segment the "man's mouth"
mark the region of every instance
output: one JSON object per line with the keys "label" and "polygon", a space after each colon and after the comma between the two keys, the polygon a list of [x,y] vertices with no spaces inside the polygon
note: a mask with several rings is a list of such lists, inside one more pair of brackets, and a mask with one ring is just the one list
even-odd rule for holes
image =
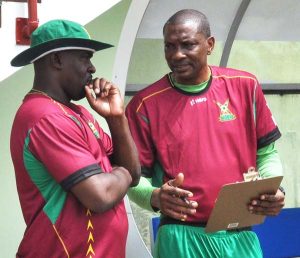
{"label": "man's mouth", "polygon": [[173,69],[174,71],[178,71],[178,72],[187,70],[189,67],[189,65],[187,64],[175,64],[177,65],[173,65]]}
{"label": "man's mouth", "polygon": [[86,86],[87,85],[88,85],[92,84],[93,80],[93,78],[94,77],[90,76],[89,77],[87,80]]}

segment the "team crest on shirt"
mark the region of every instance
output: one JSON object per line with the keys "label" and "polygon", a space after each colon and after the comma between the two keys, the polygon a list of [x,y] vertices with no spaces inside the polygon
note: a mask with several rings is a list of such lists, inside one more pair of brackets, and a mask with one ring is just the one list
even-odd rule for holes
{"label": "team crest on shirt", "polygon": [[88,121],[88,125],[93,133],[98,140],[100,137],[99,133],[94,124],[90,121]]}
{"label": "team crest on shirt", "polygon": [[218,106],[220,109],[220,113],[219,120],[220,122],[224,122],[234,120],[236,119],[236,117],[231,111],[229,108],[229,99],[227,99],[223,105],[222,103],[215,101],[215,102]]}

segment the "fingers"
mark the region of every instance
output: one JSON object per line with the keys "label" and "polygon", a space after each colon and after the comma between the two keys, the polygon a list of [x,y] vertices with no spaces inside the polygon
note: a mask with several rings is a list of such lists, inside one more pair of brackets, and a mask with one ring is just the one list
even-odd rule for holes
{"label": "fingers", "polygon": [[184,207],[192,208],[190,207],[194,208],[195,204],[198,204],[188,199],[194,195],[191,192],[178,188],[171,187],[173,188],[163,186],[161,189],[160,194],[160,199],[164,204],[165,202],[167,207],[168,205]]}
{"label": "fingers", "polygon": [[177,187],[182,185],[184,180],[184,174],[180,172],[181,173],[178,173],[176,177],[174,178],[176,179],[169,180],[168,183],[170,186]]}
{"label": "fingers", "polygon": [[160,202],[160,209],[162,213],[173,218],[180,220],[186,220],[188,215],[192,215],[196,213],[196,208],[198,207],[198,203],[194,201],[187,199],[193,196],[192,192],[179,188],[179,187],[183,182],[184,177],[182,173],[179,173],[175,179],[169,181],[161,187],[159,196]]}
{"label": "fingers", "polygon": [[168,216],[178,220],[185,221],[187,219],[188,215],[186,214],[189,214],[183,211],[185,210],[180,211],[174,210],[170,208],[167,208],[166,211],[165,215],[166,214]]}
{"label": "fingers", "polygon": [[174,218],[178,220],[182,220],[183,221],[187,219],[188,215],[192,215],[196,213],[196,208],[198,205],[197,203],[193,201],[189,201],[189,203],[187,203],[180,198],[176,196],[173,196],[168,199],[169,200],[165,199],[160,202],[162,203],[161,208],[161,212],[166,215],[170,217]]}
{"label": "fingers", "polygon": [[85,88],[86,98],[91,106],[92,106],[95,101],[95,98],[93,90],[88,86],[85,86]]}
{"label": "fingers", "polygon": [[249,211],[254,214],[259,215],[271,216],[275,216],[279,214],[283,206],[271,206],[267,207],[259,206],[249,206]]}
{"label": "fingers", "polygon": [[188,198],[193,197],[193,193],[189,191],[182,189],[178,187],[175,187],[169,184],[169,181],[168,183],[163,185],[162,188],[161,194],[164,195],[164,194],[169,197],[170,196],[175,197],[177,198],[172,200],[177,203],[178,202],[183,203],[181,202],[188,203],[187,197]]}
{"label": "fingers", "polygon": [[104,78],[96,78],[92,80],[92,82],[88,85],[87,85],[89,89],[93,90],[93,93],[96,95],[93,97],[105,97],[109,95],[110,90],[114,90],[117,89],[115,85],[111,82],[107,80]]}
{"label": "fingers", "polygon": [[111,89],[112,87],[113,89],[113,84],[109,81],[103,78],[99,79],[97,77],[97,81],[96,79],[94,85],[94,90],[96,95],[100,95],[100,97],[104,97],[108,96]]}
{"label": "fingers", "polygon": [[261,195],[259,199],[252,200],[249,206],[249,210],[250,212],[255,214],[260,215],[274,216],[279,214],[285,203],[284,202],[285,197],[284,196],[279,190],[275,195],[271,195],[267,194]]}

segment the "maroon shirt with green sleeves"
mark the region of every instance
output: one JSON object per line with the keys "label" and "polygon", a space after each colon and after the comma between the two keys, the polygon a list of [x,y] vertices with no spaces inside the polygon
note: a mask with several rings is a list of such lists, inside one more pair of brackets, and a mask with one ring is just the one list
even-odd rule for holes
{"label": "maroon shirt with green sleeves", "polygon": [[69,190],[77,183],[86,178],[99,173],[109,173],[112,168],[108,157],[112,152],[112,142],[110,138],[100,127],[87,110],[80,106],[73,104],[70,108],[58,103],[46,96],[39,94],[31,94],[26,96],[16,115],[13,125],[11,136],[11,153],[15,170],[18,193],[23,214],[27,227],[17,253],[17,257],[35,258],[40,257],[125,257],[125,248],[128,229],[127,215],[123,201],[105,213],[94,213],[84,207]]}
{"label": "maroon shirt with green sleeves", "polygon": [[220,188],[225,184],[243,180],[242,174],[252,167],[256,167],[256,157],[257,149],[268,145],[280,137],[280,133],[265,100],[261,87],[254,76],[246,72],[228,68],[210,67],[212,74],[206,88],[199,93],[188,93],[173,86],[168,74],[155,83],[136,94],[128,105],[126,111],[131,131],[137,146],[142,166],[153,173],[144,176],[153,177],[156,168],[161,167],[163,171],[164,181],[174,178],[180,171],[185,175],[182,187],[194,193],[193,199],[199,203],[196,214],[188,216],[188,221],[199,222],[206,222],[209,216]]}

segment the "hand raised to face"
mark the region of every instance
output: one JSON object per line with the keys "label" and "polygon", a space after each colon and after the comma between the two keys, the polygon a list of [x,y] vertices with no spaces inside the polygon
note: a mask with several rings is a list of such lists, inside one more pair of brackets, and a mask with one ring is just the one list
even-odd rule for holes
{"label": "hand raised to face", "polygon": [[103,78],[94,78],[90,84],[85,86],[86,97],[91,107],[100,115],[106,118],[112,116],[119,116],[124,114],[124,103],[118,87],[111,82]]}

